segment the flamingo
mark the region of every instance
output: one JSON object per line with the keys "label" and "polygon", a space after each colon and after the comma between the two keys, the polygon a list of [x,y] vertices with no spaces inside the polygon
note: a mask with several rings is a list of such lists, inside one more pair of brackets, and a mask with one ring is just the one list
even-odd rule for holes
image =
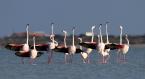
{"label": "flamingo", "polygon": [[[67,31],[63,30],[64,36],[64,47],[67,48],[66,41]],[[66,56],[69,56],[68,52],[65,52],[65,56],[64,60],[65,58],[65,63],[68,63],[69,58]]]}
{"label": "flamingo", "polygon": [[[20,57],[23,58],[29,57],[30,59],[31,55],[31,52],[30,51],[28,52],[23,53],[19,51],[17,51],[16,50],[15,55]],[[44,53],[39,51],[37,54],[37,57],[39,57]],[[24,64],[24,60],[21,60],[21,63]]]}
{"label": "flamingo", "polygon": [[48,63],[51,63],[53,54],[53,48],[54,50],[57,45],[58,47],[58,42],[54,40],[54,36],[53,25],[55,23],[51,23],[52,33],[50,36],[50,40],[53,41],[49,43],[49,50]]}
{"label": "flamingo", "polygon": [[[28,33],[29,29],[28,31],[29,27],[29,24],[27,24],[26,27],[26,43],[22,44],[8,44],[4,47],[13,51],[15,51],[21,53],[25,53],[30,51],[29,42],[28,44],[29,38],[29,31]],[[21,60],[22,60],[22,64],[23,62],[23,56]]]}
{"label": "flamingo", "polygon": [[[103,42],[102,33],[101,33],[101,26],[102,26],[102,24],[100,24],[100,26],[99,26],[99,31],[100,31],[100,39],[98,34],[98,41],[99,43],[98,43],[97,49],[98,49],[98,51],[102,55],[102,62],[101,63],[107,63],[108,57],[109,57],[109,53],[107,51],[104,51],[105,50],[105,43]],[[100,42],[99,42],[100,41]]]}
{"label": "flamingo", "polygon": [[21,53],[23,52],[21,51],[19,51],[15,53],[15,55],[21,57],[22,59],[22,64],[24,64],[23,58],[26,57],[30,57],[31,58],[30,63],[31,64],[33,64],[33,61],[37,58],[35,57],[39,57],[44,53],[42,52],[38,52],[35,47],[35,37],[33,37],[34,47],[33,45],[34,48],[30,51]]}
{"label": "flamingo", "polygon": [[[129,42],[127,34],[126,33],[125,38],[127,42],[127,44],[122,44],[122,32],[123,28],[124,27],[120,26],[120,32],[121,30],[120,35],[120,45],[118,51],[118,60],[121,61],[119,60],[123,59],[123,62],[125,62],[125,56],[129,50]],[[121,56],[122,53],[123,55],[123,57]],[[120,55],[119,55],[119,54],[120,54]]]}
{"label": "flamingo", "polygon": [[[106,22],[106,42],[105,45],[110,44],[108,37],[108,25],[107,24],[110,22]],[[105,49],[105,51],[109,53],[110,49]]]}
{"label": "flamingo", "polygon": [[66,56],[69,56],[68,51],[68,46],[66,44],[67,31],[63,30],[64,36],[64,45],[58,46],[53,50],[57,52],[61,52],[65,53],[64,60],[65,63],[68,63],[69,58]]}
{"label": "flamingo", "polygon": [[68,49],[70,57],[70,62],[72,62],[72,57],[75,53],[76,51],[76,47],[74,43],[74,34],[75,28],[73,26],[73,32],[72,39],[72,43],[71,47],[70,45]]}
{"label": "flamingo", "polygon": [[100,54],[102,50],[103,51],[104,51],[105,45],[103,42],[102,36],[101,29],[102,24],[101,23],[99,27],[100,35],[98,37],[100,38],[97,38],[101,41],[98,43],[97,49]]}
{"label": "flamingo", "polygon": [[31,51],[31,56],[30,57],[31,59],[30,64],[32,64],[35,59],[36,59],[38,51],[36,50],[35,43],[35,37],[33,37],[33,43],[34,47]]}
{"label": "flamingo", "polygon": [[[64,45],[60,45],[55,47],[55,49],[52,49],[56,52],[60,52],[65,54],[64,59],[65,64],[66,63],[70,63],[70,60],[72,59],[70,59],[69,46],[66,45],[66,41],[67,31],[63,30],[64,36]],[[76,52],[76,54],[81,52],[83,51],[79,48],[76,48],[75,54]]]}
{"label": "flamingo", "polygon": [[30,48],[29,47],[29,42],[28,44],[29,38],[29,33],[28,32],[29,24],[27,24],[26,27],[26,43],[22,44],[15,44],[11,43],[6,45],[5,48],[6,48],[13,51],[21,51],[23,53],[24,52],[28,52]]}
{"label": "flamingo", "polygon": [[29,47],[28,41],[29,39],[29,33],[28,32],[29,24],[27,24],[26,28],[26,32],[27,36],[26,34],[27,37],[26,42],[23,46],[22,51],[27,52],[28,52],[30,48]]}
{"label": "flamingo", "polygon": [[89,54],[90,53],[92,52],[92,49],[96,49],[96,47],[97,43],[93,41],[94,39],[94,30],[96,26],[92,26],[91,29],[92,34],[91,41],[92,42],[83,42],[78,44],[84,47],[89,48],[91,49],[87,49]]}
{"label": "flamingo", "polygon": [[[84,63],[89,63],[88,54],[87,52],[81,52],[81,55]],[[82,38],[77,38],[81,41],[79,42],[82,43]],[[82,50],[82,46],[80,46],[81,51]]]}

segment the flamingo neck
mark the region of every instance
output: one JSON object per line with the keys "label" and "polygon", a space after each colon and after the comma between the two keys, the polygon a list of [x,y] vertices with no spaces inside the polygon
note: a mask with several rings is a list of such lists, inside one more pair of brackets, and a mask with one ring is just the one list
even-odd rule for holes
{"label": "flamingo neck", "polygon": [[54,38],[51,34],[50,36],[50,40],[54,43]]}
{"label": "flamingo neck", "polygon": [[129,40],[127,36],[126,37],[127,45],[129,45]]}
{"label": "flamingo neck", "polygon": [[66,42],[66,33],[64,36],[64,43],[65,49],[67,47]]}
{"label": "flamingo neck", "polygon": [[29,34],[28,30],[28,26],[27,24],[26,31],[26,37],[27,35],[26,40],[26,44],[28,44]]}
{"label": "flamingo neck", "polygon": [[106,41],[107,39],[106,43],[109,43],[108,34],[108,27],[106,22],[106,37],[107,37]]}
{"label": "flamingo neck", "polygon": [[94,37],[94,33],[92,28],[92,35],[91,42],[93,42]]}
{"label": "flamingo neck", "polygon": [[52,39],[51,37],[53,44],[54,42],[54,27],[52,22],[51,26],[52,34],[51,32],[52,37]]}
{"label": "flamingo neck", "polygon": [[54,36],[52,35],[50,35],[50,41],[51,39],[52,43],[54,43],[58,44],[57,41],[54,40]]}
{"label": "flamingo neck", "polygon": [[100,32],[100,37],[101,41],[99,42],[103,43],[102,35],[101,30],[101,24],[99,28]]}
{"label": "flamingo neck", "polygon": [[100,43],[100,36],[98,34],[98,43]]}
{"label": "flamingo neck", "polygon": [[58,42],[54,40],[55,46],[58,46]]}
{"label": "flamingo neck", "polygon": [[120,45],[122,45],[122,30],[121,28],[120,39]]}
{"label": "flamingo neck", "polygon": [[72,45],[75,46],[74,43],[74,28],[73,30],[73,34],[72,38],[73,36],[72,41]]}
{"label": "flamingo neck", "polygon": [[53,22],[51,25],[52,35],[54,35],[54,31],[53,28],[54,30],[53,24]]}
{"label": "flamingo neck", "polygon": [[33,39],[34,49],[36,49],[35,44],[35,37],[33,37]]}

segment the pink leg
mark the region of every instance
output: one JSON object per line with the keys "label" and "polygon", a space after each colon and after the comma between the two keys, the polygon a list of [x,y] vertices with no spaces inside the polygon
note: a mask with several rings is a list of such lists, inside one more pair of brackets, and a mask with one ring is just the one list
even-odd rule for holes
{"label": "pink leg", "polygon": [[68,56],[69,55],[65,54],[65,59],[64,57],[65,60],[64,61],[66,65],[68,62]]}
{"label": "pink leg", "polygon": [[88,53],[87,62],[88,63],[90,63],[89,55]]}
{"label": "pink leg", "polygon": [[49,65],[52,61],[52,58],[53,52],[54,51],[50,50],[48,58],[48,63]]}
{"label": "pink leg", "polygon": [[110,57],[110,55],[107,55],[105,58],[105,63],[107,63]]}
{"label": "pink leg", "polygon": [[32,63],[36,60],[34,59],[30,59],[30,64],[34,64]]}
{"label": "pink leg", "polygon": [[120,62],[120,52],[117,52],[117,62]]}
{"label": "pink leg", "polygon": [[126,57],[124,53],[123,56],[123,62],[126,62]]}
{"label": "pink leg", "polygon": [[22,56],[21,61],[21,63],[24,64],[24,60]]}

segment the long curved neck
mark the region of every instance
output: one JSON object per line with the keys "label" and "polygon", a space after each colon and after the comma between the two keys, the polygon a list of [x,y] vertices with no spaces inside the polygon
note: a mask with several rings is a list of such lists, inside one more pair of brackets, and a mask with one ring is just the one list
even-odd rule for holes
{"label": "long curved neck", "polygon": [[58,44],[58,42],[54,40],[54,36],[52,35],[50,35],[50,39],[54,44],[55,42],[56,47]]}
{"label": "long curved neck", "polygon": [[35,44],[35,37],[33,37],[33,41],[34,49],[36,49]]}
{"label": "long curved neck", "polygon": [[98,34],[98,43],[100,43],[100,36]]}
{"label": "long curved neck", "polygon": [[73,33],[72,38],[73,36],[72,41],[72,45],[75,46],[74,43],[74,27],[73,29]]}
{"label": "long curved neck", "polygon": [[64,33],[64,43],[65,49],[67,47],[66,42],[66,33]]}
{"label": "long curved neck", "polygon": [[99,28],[100,32],[100,35],[101,43],[103,43],[102,35],[101,30],[101,23]]}
{"label": "long curved neck", "polygon": [[52,37],[52,41],[54,44],[54,29],[53,24],[55,23],[51,23],[51,29],[52,31],[51,35],[53,35]]}
{"label": "long curved neck", "polygon": [[53,28],[54,30],[53,23],[51,23],[51,24],[51,29],[52,33],[50,34],[54,35],[54,31]]}
{"label": "long curved neck", "polygon": [[127,34],[126,37],[127,45],[129,45],[129,40]]}
{"label": "long curved neck", "polygon": [[54,40],[55,46],[58,46],[58,42]]}
{"label": "long curved neck", "polygon": [[93,25],[92,28],[92,35],[91,42],[93,42],[94,38],[94,31],[93,31],[95,27]]}
{"label": "long curved neck", "polygon": [[28,44],[29,34],[28,32],[29,24],[27,24],[26,29],[26,37],[27,35],[26,40],[26,44]]}
{"label": "long curved neck", "polygon": [[106,38],[106,43],[109,43],[108,34],[108,26],[106,22],[106,34],[107,40]]}
{"label": "long curved neck", "polygon": [[53,35],[50,35],[50,39],[54,44],[54,39]]}
{"label": "long curved neck", "polygon": [[122,29],[123,29],[121,25],[120,27],[120,44],[122,44]]}

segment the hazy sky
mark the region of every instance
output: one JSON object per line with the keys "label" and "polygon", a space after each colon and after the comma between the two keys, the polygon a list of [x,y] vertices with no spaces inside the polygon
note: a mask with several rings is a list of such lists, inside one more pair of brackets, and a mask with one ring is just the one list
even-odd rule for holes
{"label": "hazy sky", "polygon": [[61,31],[64,29],[71,32],[72,27],[75,26],[76,28],[76,34],[83,33],[87,32],[85,31],[90,31],[90,27],[93,25],[97,25],[97,30],[96,28],[95,32],[98,33],[98,28],[100,23],[104,24],[103,25],[102,29],[105,30],[105,29],[104,25],[106,21],[109,21],[110,23],[108,27],[109,34],[119,35],[120,31],[119,32],[119,27],[121,24],[124,28],[124,33],[127,33],[131,35],[145,34],[145,30],[144,32],[145,26],[145,0],[0,0],[0,28],[1,26],[0,32],[0,36],[3,36],[11,34],[13,32],[18,32],[25,31],[26,24],[30,23],[30,31],[42,31],[46,33],[50,33],[51,29],[50,23],[53,22],[55,23],[54,28],[56,33],[62,33]]}

